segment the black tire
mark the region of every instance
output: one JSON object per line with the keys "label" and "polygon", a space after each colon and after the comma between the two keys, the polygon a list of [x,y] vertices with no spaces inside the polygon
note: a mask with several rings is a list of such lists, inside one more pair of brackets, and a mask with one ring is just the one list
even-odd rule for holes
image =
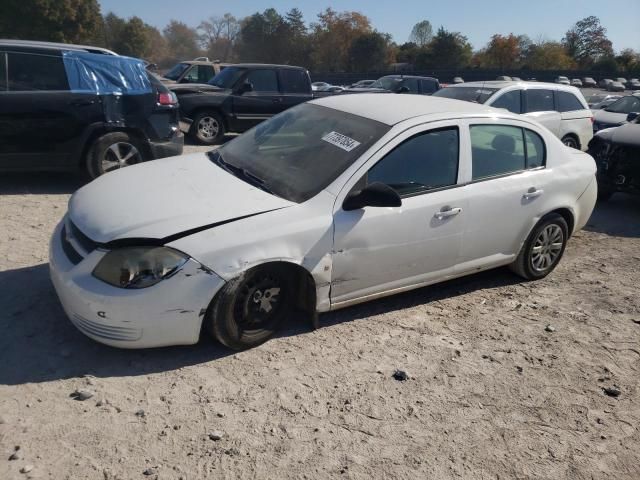
{"label": "black tire", "polygon": [[88,150],[86,161],[86,170],[89,177],[94,179],[105,173],[128,166],[145,161],[144,151],[138,140],[125,132],[113,132],[104,135],[96,139]]}
{"label": "black tire", "polygon": [[235,350],[242,350],[260,345],[272,337],[281,325],[292,314],[296,295],[294,283],[285,269],[277,265],[257,266],[226,283],[218,293],[209,308],[205,320],[205,325],[214,338],[224,345]]}
{"label": "black tire", "polygon": [[191,136],[197,140],[200,144],[209,145],[213,145],[219,143],[225,135],[225,127],[222,118],[217,112],[209,111],[200,111],[195,117],[192,125],[190,131]]}
{"label": "black tire", "polygon": [[575,137],[571,135],[566,135],[561,140],[563,144],[571,148],[577,149],[581,149],[579,143]]}
{"label": "black tire", "polygon": [[[542,218],[536,225],[523,245],[521,251],[516,259],[510,266],[511,270],[520,276],[528,280],[537,280],[545,277],[554,270],[562,257],[567,243],[569,234],[567,222],[562,216],[556,213],[551,213]],[[544,231],[551,232],[555,235],[559,230],[561,233],[561,247],[553,246],[560,242],[553,242],[555,237],[551,239],[551,243],[546,245],[543,241],[541,249],[540,241]],[[541,256],[545,258],[541,262]],[[548,262],[546,259],[548,254]]]}

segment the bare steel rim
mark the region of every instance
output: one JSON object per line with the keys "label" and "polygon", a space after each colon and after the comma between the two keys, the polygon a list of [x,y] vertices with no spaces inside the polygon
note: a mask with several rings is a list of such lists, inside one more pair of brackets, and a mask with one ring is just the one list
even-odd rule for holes
{"label": "bare steel rim", "polygon": [[107,148],[101,162],[102,169],[104,173],[114,170],[142,162],[142,158],[138,149],[133,144],[126,142],[117,142]]}
{"label": "bare steel rim", "polygon": [[220,129],[219,123],[217,119],[211,116],[204,116],[198,121],[197,128],[198,132],[202,138],[211,139],[215,138],[218,134]]}
{"label": "bare steel rim", "polygon": [[549,224],[540,232],[533,245],[531,253],[531,264],[534,270],[538,272],[544,272],[553,267],[558,260],[564,244],[564,233],[561,227],[556,224]]}
{"label": "bare steel rim", "polygon": [[578,144],[575,138],[574,138],[570,136],[566,136],[568,137],[564,137],[562,141],[563,141],[564,145],[576,149],[578,149]]}

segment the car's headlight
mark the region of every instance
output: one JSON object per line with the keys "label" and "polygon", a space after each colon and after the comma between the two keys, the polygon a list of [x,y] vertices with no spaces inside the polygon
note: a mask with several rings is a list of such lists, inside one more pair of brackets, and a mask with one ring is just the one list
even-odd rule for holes
{"label": "car's headlight", "polygon": [[145,288],[154,285],[178,271],[187,261],[189,257],[179,251],[166,247],[127,247],[109,251],[92,271],[95,277],[107,283],[120,288],[135,289]]}

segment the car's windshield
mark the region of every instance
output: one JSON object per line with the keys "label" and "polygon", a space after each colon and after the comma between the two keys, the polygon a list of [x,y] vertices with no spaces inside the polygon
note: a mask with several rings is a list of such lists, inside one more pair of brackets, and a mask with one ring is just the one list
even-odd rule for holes
{"label": "car's windshield", "polygon": [[627,96],[618,100],[607,107],[605,111],[614,113],[618,113],[627,114],[633,112],[640,112],[640,98],[633,96]]}
{"label": "car's windshield", "polygon": [[232,88],[243,74],[245,73],[246,69],[237,67],[227,67],[208,81],[209,84],[220,88],[228,89]]}
{"label": "car's windshield", "polygon": [[[387,125],[369,119],[314,104],[303,104],[286,111],[257,126],[210,154],[212,160],[250,183],[259,182],[260,186],[278,196],[298,203],[306,201],[325,188],[391,128]],[[221,155],[223,162],[218,161],[216,151]]]}
{"label": "car's windshield", "polygon": [[449,98],[484,104],[498,89],[494,88],[472,87],[464,86],[466,87],[449,87],[441,89],[435,92],[433,96],[438,97]]}
{"label": "car's windshield", "polygon": [[185,63],[179,63],[172,68],[166,73],[163,76],[168,79],[173,80],[178,80],[182,74],[186,71],[189,66],[189,64]]}
{"label": "car's windshield", "polygon": [[371,88],[378,88],[393,91],[397,88],[398,85],[401,81],[401,79],[396,77],[383,77],[372,83]]}

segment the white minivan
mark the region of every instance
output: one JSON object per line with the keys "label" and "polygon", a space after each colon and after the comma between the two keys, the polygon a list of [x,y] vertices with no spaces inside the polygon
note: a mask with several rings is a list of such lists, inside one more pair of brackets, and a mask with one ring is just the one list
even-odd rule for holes
{"label": "white minivan", "polygon": [[593,135],[593,114],[579,89],[575,87],[558,84],[520,81],[488,81],[484,82],[470,82],[458,85],[452,85],[435,92],[433,96],[443,97],[480,103],[497,108],[502,108],[514,113],[521,114],[534,119],[546,127],[567,146],[585,151]]}

